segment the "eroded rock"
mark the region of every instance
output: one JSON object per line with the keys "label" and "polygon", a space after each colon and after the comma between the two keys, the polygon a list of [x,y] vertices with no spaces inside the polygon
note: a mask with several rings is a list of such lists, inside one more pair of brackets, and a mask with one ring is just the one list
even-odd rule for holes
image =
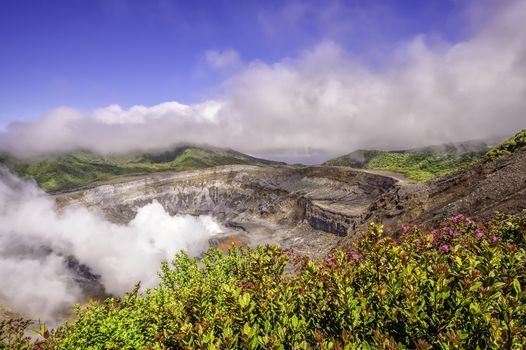
{"label": "eroded rock", "polygon": [[171,214],[211,215],[224,225],[225,235],[238,235],[240,240],[252,244],[278,243],[286,247],[292,247],[312,256],[322,256],[338,243],[339,238],[353,233],[359,220],[377,197],[397,185],[397,180],[391,177],[342,167],[310,167],[306,168],[241,166],[224,166],[211,169],[177,173],[169,172],[131,179],[125,179],[77,191],[56,195],[55,200],[62,206],[83,205],[117,223],[125,224],[134,218],[139,208],[156,200]]}

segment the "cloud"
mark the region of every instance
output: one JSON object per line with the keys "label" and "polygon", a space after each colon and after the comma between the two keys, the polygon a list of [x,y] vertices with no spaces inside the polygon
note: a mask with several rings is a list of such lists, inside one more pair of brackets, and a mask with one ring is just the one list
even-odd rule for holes
{"label": "cloud", "polygon": [[[279,6],[263,8],[257,13],[257,21],[266,39],[275,44],[293,45],[297,43],[308,44],[328,38],[336,40],[347,38],[366,26],[368,32],[361,35],[376,35],[377,28],[391,23],[393,15],[388,11],[389,6],[368,3],[366,9],[356,4],[351,4],[347,1],[337,0],[309,1],[291,0]],[[383,19],[380,21],[376,20],[373,26],[373,17]]]}
{"label": "cloud", "polygon": [[[522,1],[507,1],[500,4],[472,36],[455,44],[419,35],[399,45],[392,51],[387,64],[373,68],[332,41],[323,41],[295,57],[271,63],[253,60],[224,81],[214,99],[193,106],[170,102],[150,107],[136,106],[124,111],[120,106],[111,106],[89,113],[81,113],[73,109],[60,108],[35,121],[8,125],[6,132],[0,135],[0,148],[21,157],[83,148],[106,154],[110,153],[165,148],[183,142],[211,144],[263,156],[300,157],[316,157],[346,153],[358,148],[406,148],[447,142],[486,138],[512,134],[524,127],[526,104],[526,27],[522,24],[526,11],[526,3]],[[236,59],[236,53],[210,53],[210,60],[219,68]]]}
{"label": "cloud", "polygon": [[73,303],[81,301],[84,296],[81,286],[77,283],[78,277],[68,265],[72,258],[90,269],[91,273],[99,275],[106,292],[119,295],[132,289],[137,282],[141,281],[144,288],[156,285],[159,266],[161,259],[171,259],[181,248],[193,255],[197,255],[208,246],[208,238],[221,231],[219,227],[210,217],[170,216],[159,203],[154,202],[139,209],[135,218],[125,226],[113,224],[82,207],[68,208],[61,212],[57,211],[53,200],[33,183],[22,181],[4,169],[0,169],[0,262],[0,304],[6,304],[26,316],[51,320],[68,310]]}
{"label": "cloud", "polygon": [[207,50],[205,53],[205,57],[206,61],[210,67],[216,70],[223,70],[228,68],[239,67],[242,63],[239,53],[237,51],[230,49],[222,51],[212,50]]}

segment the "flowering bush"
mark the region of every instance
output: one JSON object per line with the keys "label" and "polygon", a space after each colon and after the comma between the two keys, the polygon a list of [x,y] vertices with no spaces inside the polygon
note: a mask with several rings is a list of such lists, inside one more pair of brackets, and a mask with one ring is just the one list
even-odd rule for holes
{"label": "flowering bush", "polygon": [[325,259],[315,262],[290,250],[283,250],[277,247],[232,248],[226,254],[212,248],[200,261],[180,252],[172,262],[162,262],[159,286],[142,294],[136,289],[123,297],[77,307],[77,320],[53,330],[40,330],[46,339],[26,346],[42,349],[229,349],[233,348],[272,349],[461,349],[523,349],[526,345],[526,220],[522,217],[498,214],[494,220],[480,225],[464,215],[454,216],[435,229],[405,225],[395,237],[386,237],[378,225],[371,224],[369,235],[346,251],[338,251]]}

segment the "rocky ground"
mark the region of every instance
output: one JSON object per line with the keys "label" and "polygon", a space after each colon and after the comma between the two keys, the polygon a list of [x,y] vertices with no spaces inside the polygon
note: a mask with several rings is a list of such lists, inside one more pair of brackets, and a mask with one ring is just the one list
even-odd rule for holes
{"label": "rocky ground", "polygon": [[518,151],[512,154],[503,156],[495,160],[485,160],[468,169],[445,175],[424,183],[407,185],[391,189],[377,198],[366,211],[361,221],[362,225],[372,221],[383,223],[388,231],[392,231],[404,223],[432,225],[450,216],[460,213],[480,219],[489,218],[496,210],[508,213],[517,213],[526,208],[526,151]]}
{"label": "rocky ground", "polygon": [[321,257],[337,245],[341,237],[351,234],[359,224],[359,220],[376,198],[396,186],[399,180],[391,176],[346,168],[332,167],[310,167],[306,168],[284,167],[224,166],[211,169],[186,172],[165,172],[154,175],[116,181],[73,192],[55,195],[56,202],[62,207],[77,205],[85,206],[115,222],[125,224],[135,217],[137,209],[154,200],[158,201],[171,214],[211,215],[223,225],[224,235],[214,239],[213,244],[223,246],[230,241],[252,245],[274,243],[293,248],[314,257]]}
{"label": "rocky ground", "polygon": [[383,223],[387,232],[394,232],[402,223],[432,224],[454,214],[461,213],[476,217],[489,217],[494,211],[517,212],[526,207],[526,151],[519,151],[492,161],[484,161],[469,169],[453,173],[422,183],[407,181],[402,176],[385,172],[325,166],[300,168],[291,167],[227,166],[188,172],[167,172],[131,179],[123,179],[77,191],[54,195],[59,206],[83,205],[118,223],[127,223],[135,216],[137,209],[154,200],[159,201],[170,214],[212,215],[223,225],[225,233],[210,243],[223,247],[232,243],[253,245],[277,243],[284,247],[290,247],[315,258],[320,258],[334,248],[358,239],[371,222]]}

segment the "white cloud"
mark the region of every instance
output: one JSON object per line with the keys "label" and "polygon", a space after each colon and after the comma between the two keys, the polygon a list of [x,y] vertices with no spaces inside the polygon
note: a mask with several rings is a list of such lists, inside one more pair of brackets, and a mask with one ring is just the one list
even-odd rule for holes
{"label": "white cloud", "polygon": [[208,246],[208,238],[221,231],[219,227],[210,217],[170,216],[159,203],[154,202],[139,209],[137,215],[129,224],[124,226],[113,224],[91,213],[83,207],[70,208],[60,213],[56,210],[53,200],[33,183],[22,181],[0,167],[0,256],[0,303],[6,303],[16,311],[31,317],[39,317],[50,321],[82,298],[82,291],[76,282],[72,271],[67,268],[67,257],[74,257],[79,263],[89,267],[92,273],[101,276],[101,281],[107,292],[118,295],[130,290],[140,280],[143,287],[153,287],[157,281],[157,274],[161,259],[171,259],[181,248],[193,255],[197,255]]}
{"label": "white cloud", "polygon": [[206,61],[211,68],[218,70],[223,70],[229,68],[237,67],[241,65],[242,61],[241,61],[239,53],[237,51],[230,49],[222,51],[213,50],[209,50],[205,52],[205,57]]}
{"label": "white cloud", "polygon": [[[62,107],[33,122],[12,124],[0,136],[0,148],[22,157],[81,148],[106,153],[163,148],[182,142],[203,143],[232,148],[257,155],[294,157],[346,153],[358,148],[400,148],[513,134],[525,126],[526,94],[526,27],[522,24],[526,11],[526,1],[504,2],[473,37],[457,43],[432,43],[422,34],[397,47],[390,57],[390,64],[374,69],[350,55],[335,42],[325,41],[293,58],[287,58],[272,64],[259,61],[252,62],[226,80],[215,100],[192,105],[170,102],[151,107],[137,106],[124,111],[118,106],[111,106],[86,114]],[[238,59],[236,53],[210,52],[210,59],[219,69]]]}

